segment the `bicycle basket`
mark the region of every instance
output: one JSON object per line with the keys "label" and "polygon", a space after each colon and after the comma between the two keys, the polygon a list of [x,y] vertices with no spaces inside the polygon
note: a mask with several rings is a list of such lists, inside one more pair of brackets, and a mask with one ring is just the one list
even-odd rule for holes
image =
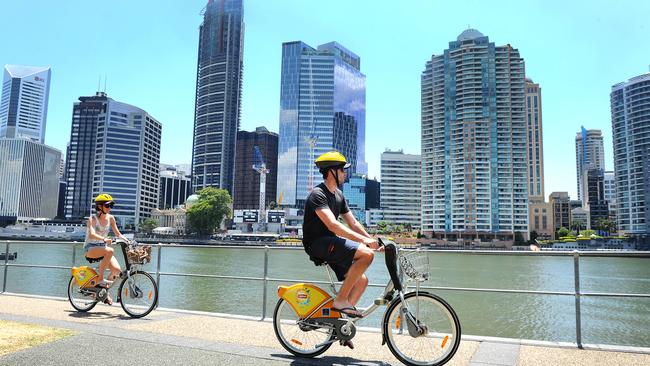
{"label": "bicycle basket", "polygon": [[151,245],[145,245],[129,244],[126,251],[127,252],[127,256],[129,263],[134,264],[144,264],[150,262],[151,258]]}
{"label": "bicycle basket", "polygon": [[399,261],[401,266],[402,272],[415,281],[425,281],[429,279],[429,258],[426,252],[420,251],[400,251]]}

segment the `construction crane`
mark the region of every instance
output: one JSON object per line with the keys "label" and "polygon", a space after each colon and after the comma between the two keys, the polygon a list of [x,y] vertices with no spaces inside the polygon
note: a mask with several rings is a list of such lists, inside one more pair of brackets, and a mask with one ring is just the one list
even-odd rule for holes
{"label": "construction crane", "polygon": [[252,168],[260,174],[260,185],[259,206],[259,210],[258,223],[263,225],[265,221],[266,208],[265,199],[266,177],[270,170],[266,168],[266,165],[260,150],[258,146],[254,146],[254,163]]}

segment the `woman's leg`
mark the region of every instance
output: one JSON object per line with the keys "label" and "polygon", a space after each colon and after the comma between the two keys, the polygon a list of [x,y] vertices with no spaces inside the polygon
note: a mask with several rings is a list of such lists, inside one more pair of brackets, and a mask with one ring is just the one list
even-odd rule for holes
{"label": "woman's leg", "polygon": [[120,265],[116,258],[113,256],[110,261],[111,262],[107,265],[109,266],[110,274],[108,278],[109,280],[114,281],[119,275],[121,271]]}
{"label": "woman's leg", "polygon": [[95,247],[88,250],[85,255],[90,258],[95,258],[104,257],[100,262],[98,273],[98,283],[104,279],[104,273],[112,259],[114,251],[113,248],[107,247]]}

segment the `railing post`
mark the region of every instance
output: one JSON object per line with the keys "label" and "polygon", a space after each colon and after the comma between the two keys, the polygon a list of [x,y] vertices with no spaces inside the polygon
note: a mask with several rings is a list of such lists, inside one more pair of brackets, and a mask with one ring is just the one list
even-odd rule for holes
{"label": "railing post", "polygon": [[6,241],[5,252],[4,272],[3,278],[3,282],[2,293],[6,292],[6,287],[8,271],[7,272],[8,268],[9,250],[9,240]]}
{"label": "railing post", "polygon": [[581,318],[580,295],[580,287],[579,264],[579,254],[578,250],[574,250],[574,255],[573,253],[574,261],[574,271],[575,293],[575,308],[576,330],[576,341],[578,348],[583,349],[581,331]]}
{"label": "railing post", "polygon": [[74,267],[75,266],[76,258],[76,241],[73,241],[72,248],[72,265],[70,266]]}
{"label": "railing post", "polygon": [[155,308],[158,308],[160,301],[160,274],[161,256],[162,246],[160,242],[158,244],[157,258],[156,275],[156,285],[158,289],[158,292],[159,296]]}
{"label": "railing post", "polygon": [[262,320],[264,320],[266,316],[267,299],[267,295],[268,273],[268,258],[270,247],[267,245],[265,245],[264,259],[263,290],[262,316]]}
{"label": "railing post", "polygon": [[161,258],[161,254],[162,248],[161,243],[158,243],[157,259],[156,274],[156,284],[159,288],[160,286],[160,272]]}

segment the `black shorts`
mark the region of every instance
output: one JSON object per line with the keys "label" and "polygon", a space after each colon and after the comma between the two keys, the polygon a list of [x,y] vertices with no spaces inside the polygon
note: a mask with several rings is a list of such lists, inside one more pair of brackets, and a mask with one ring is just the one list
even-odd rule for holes
{"label": "black shorts", "polygon": [[351,266],[356,252],[359,246],[359,244],[350,240],[334,236],[335,237],[322,237],[314,240],[309,246],[305,246],[305,250],[312,258],[326,261],[335,273],[339,281],[343,281],[348,271]]}

